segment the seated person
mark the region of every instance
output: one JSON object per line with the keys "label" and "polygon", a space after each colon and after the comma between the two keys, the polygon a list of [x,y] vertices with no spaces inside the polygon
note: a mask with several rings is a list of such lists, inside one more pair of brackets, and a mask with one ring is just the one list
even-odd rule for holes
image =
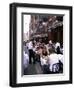
{"label": "seated person", "polygon": [[58,58],[61,62],[62,64],[63,62],[63,55],[62,54],[58,54]]}
{"label": "seated person", "polygon": [[43,48],[41,47],[37,47],[36,51],[34,52],[36,53],[35,57],[36,61],[40,62],[40,57],[42,54],[42,52]]}
{"label": "seated person", "polygon": [[42,55],[40,59],[42,68],[44,74],[47,74],[49,70],[48,63],[49,60],[47,59],[49,59],[48,54],[46,50],[43,50],[42,53]]}
{"label": "seated person", "polygon": [[57,54],[58,54],[62,53],[60,51],[60,43],[58,42],[56,42],[55,46],[55,50]]}
{"label": "seated person", "polygon": [[59,64],[59,72],[61,72],[62,74],[63,70],[63,55],[62,54],[58,54]]}
{"label": "seated person", "polygon": [[50,55],[49,56],[49,68],[51,72],[56,72],[56,70],[59,70],[58,66],[57,66],[59,62],[58,57],[59,56],[55,53],[55,49],[53,48],[49,50]]}

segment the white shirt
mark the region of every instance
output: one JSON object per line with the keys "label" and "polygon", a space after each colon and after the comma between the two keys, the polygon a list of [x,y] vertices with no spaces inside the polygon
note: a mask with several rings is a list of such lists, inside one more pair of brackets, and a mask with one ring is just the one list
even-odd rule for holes
{"label": "white shirt", "polygon": [[52,53],[54,54],[49,55],[49,61],[50,67],[50,71],[52,71],[52,68],[53,64],[58,63],[59,63],[58,55],[56,53]]}
{"label": "white shirt", "polygon": [[41,57],[40,59],[42,67],[44,65],[48,65],[47,60],[46,59]]}
{"label": "white shirt", "polygon": [[58,54],[58,58],[63,64],[63,55],[62,54]]}
{"label": "white shirt", "polygon": [[58,41],[55,45],[55,49],[56,48],[59,46],[60,48],[60,43]]}
{"label": "white shirt", "polygon": [[31,40],[28,45],[28,49],[33,49],[33,46]]}

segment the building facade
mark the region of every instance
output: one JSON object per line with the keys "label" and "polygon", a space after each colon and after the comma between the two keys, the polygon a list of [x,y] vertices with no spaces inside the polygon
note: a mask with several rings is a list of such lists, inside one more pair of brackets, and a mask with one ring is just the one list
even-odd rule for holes
{"label": "building facade", "polygon": [[46,39],[47,43],[46,41],[47,44],[49,40],[52,40],[54,42],[58,42],[63,43],[63,16],[48,15],[31,15],[30,28],[29,33],[30,39],[34,39],[37,40],[42,39],[43,43]]}

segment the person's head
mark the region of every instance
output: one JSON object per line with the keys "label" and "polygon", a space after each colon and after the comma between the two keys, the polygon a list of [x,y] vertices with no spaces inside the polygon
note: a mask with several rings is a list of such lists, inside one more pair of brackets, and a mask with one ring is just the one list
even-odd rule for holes
{"label": "person's head", "polygon": [[43,50],[42,53],[43,56],[47,56],[48,55],[47,51]]}
{"label": "person's head", "polygon": [[52,40],[51,41],[50,39],[49,44],[52,44]]}
{"label": "person's head", "polygon": [[41,49],[43,49],[43,46],[40,46]]}
{"label": "person's head", "polygon": [[41,48],[39,47],[35,48],[38,50]]}
{"label": "person's head", "polygon": [[47,50],[46,46],[45,48],[44,46],[42,51],[43,55],[47,56],[48,55]]}
{"label": "person's head", "polygon": [[49,54],[55,53],[55,49],[54,48],[50,48],[49,50]]}

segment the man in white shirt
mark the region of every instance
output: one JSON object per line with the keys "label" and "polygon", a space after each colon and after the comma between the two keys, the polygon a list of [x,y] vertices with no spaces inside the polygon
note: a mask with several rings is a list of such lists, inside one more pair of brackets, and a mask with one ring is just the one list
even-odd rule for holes
{"label": "man in white shirt", "polygon": [[58,54],[58,58],[61,62],[62,64],[63,62],[63,55],[62,54]]}
{"label": "man in white shirt", "polygon": [[51,72],[56,72],[57,68],[58,67],[54,67],[57,66],[55,64],[59,63],[58,54],[56,54],[54,49],[52,48],[53,49],[49,50],[50,55],[49,56],[49,68]]}
{"label": "man in white shirt", "polygon": [[[56,53],[54,53],[50,55],[49,58],[49,62],[50,68],[49,66],[50,71],[55,72],[55,70],[53,70],[53,65],[59,63],[58,56]],[[55,68],[56,70],[56,67]]]}

